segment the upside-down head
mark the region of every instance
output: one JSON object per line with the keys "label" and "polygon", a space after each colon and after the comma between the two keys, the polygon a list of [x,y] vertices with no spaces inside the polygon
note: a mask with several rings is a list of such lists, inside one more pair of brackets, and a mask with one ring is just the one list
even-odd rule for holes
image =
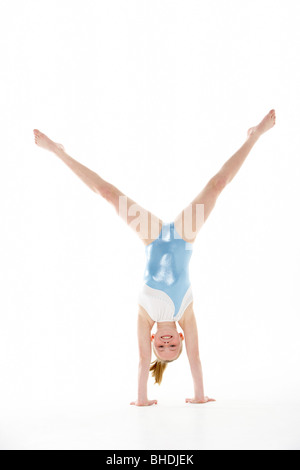
{"label": "upside-down head", "polygon": [[183,342],[184,338],[182,333],[178,333],[176,329],[167,327],[165,328],[160,328],[155,335],[152,335],[152,341],[153,351],[157,359],[151,363],[150,371],[155,379],[155,383],[161,384],[164,372],[168,363],[172,362],[177,359],[180,355],[182,351],[183,347]]}

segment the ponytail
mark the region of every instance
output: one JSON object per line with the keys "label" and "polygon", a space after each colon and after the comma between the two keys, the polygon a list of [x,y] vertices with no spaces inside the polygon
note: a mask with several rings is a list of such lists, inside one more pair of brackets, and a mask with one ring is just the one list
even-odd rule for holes
{"label": "ponytail", "polygon": [[150,366],[150,372],[152,372],[152,375],[155,379],[155,384],[157,383],[160,385],[162,381],[163,375],[164,372],[167,366],[167,362],[156,360],[152,362]]}

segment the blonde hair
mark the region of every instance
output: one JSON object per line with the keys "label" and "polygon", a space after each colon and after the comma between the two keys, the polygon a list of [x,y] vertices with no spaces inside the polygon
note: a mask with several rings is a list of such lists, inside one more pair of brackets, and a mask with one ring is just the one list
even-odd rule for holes
{"label": "blonde hair", "polygon": [[150,372],[152,372],[152,378],[153,376],[155,380],[155,384],[157,383],[160,385],[162,381],[163,375],[164,372],[167,366],[167,362],[172,362],[170,361],[161,361],[156,359],[156,360],[151,363],[150,368]]}
{"label": "blonde hair", "polygon": [[172,362],[177,359],[178,359],[182,352],[183,346],[181,340],[181,345],[180,350],[178,355],[175,359],[171,360],[167,360],[165,361],[160,359],[157,355],[153,346],[153,351],[157,358],[155,361],[151,362],[150,368],[150,372],[152,372],[152,376],[155,380],[155,384],[157,383],[160,385],[162,381],[163,375],[168,363]]}

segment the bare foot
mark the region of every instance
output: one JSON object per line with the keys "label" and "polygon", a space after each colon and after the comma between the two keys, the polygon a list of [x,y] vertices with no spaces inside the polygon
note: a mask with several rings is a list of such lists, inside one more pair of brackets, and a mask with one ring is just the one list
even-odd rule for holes
{"label": "bare foot", "polygon": [[52,152],[56,153],[57,150],[65,150],[62,144],[57,143],[53,141],[44,134],[35,128],[33,131],[35,136],[35,143],[42,148],[43,148]]}
{"label": "bare foot", "polygon": [[249,138],[250,135],[255,135],[259,136],[266,132],[274,126],[276,122],[276,116],[275,111],[273,108],[263,119],[258,125],[253,127],[249,129],[247,134]]}

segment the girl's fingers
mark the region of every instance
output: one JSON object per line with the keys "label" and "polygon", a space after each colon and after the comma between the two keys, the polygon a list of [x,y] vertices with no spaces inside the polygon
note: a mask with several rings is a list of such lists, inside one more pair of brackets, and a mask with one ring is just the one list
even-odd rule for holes
{"label": "girl's fingers", "polygon": [[150,401],[142,403],[140,403],[136,401],[130,403],[130,405],[143,406],[153,406],[151,405],[159,403],[157,401],[157,400],[150,400]]}

